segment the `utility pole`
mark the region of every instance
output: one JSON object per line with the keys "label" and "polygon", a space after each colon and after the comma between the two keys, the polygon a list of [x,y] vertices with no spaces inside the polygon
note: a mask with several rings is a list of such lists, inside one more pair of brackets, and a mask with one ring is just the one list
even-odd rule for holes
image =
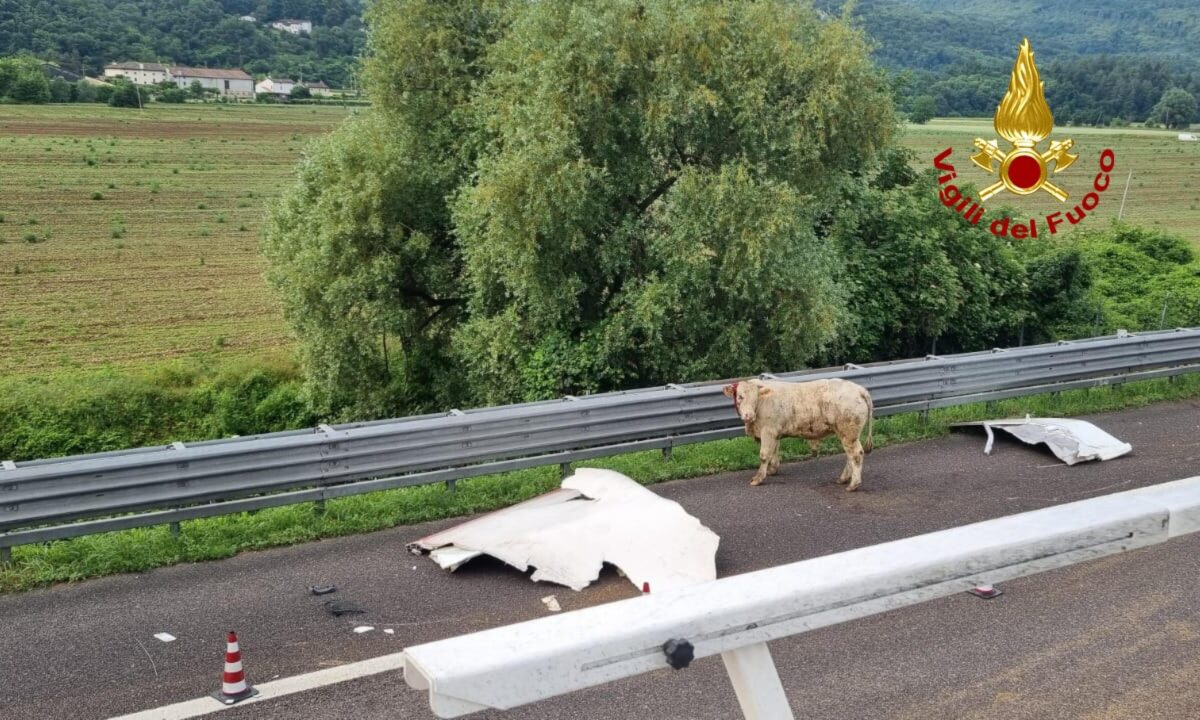
{"label": "utility pole", "polygon": [[1130,178],[1131,180],[1132,170],[1130,170],[1127,176],[1127,180],[1123,195],[1118,218],[1118,222],[1122,219],[1123,215],[1123,211],[1125,206],[1125,201],[1127,197],[1129,186]]}

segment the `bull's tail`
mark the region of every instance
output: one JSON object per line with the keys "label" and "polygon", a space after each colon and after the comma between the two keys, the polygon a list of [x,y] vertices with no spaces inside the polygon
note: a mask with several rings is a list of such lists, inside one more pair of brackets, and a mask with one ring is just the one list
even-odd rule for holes
{"label": "bull's tail", "polygon": [[873,401],[869,392],[864,389],[863,392],[868,408],[867,431],[867,438],[864,444],[864,449],[866,453],[870,453],[873,448]]}

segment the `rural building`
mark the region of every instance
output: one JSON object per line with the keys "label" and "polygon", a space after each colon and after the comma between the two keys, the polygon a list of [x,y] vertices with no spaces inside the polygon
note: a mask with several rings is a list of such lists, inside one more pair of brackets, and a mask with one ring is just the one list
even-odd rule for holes
{"label": "rural building", "polygon": [[1178,140],[1183,141],[1197,141],[1197,136],[1192,133],[1178,133]]}
{"label": "rural building", "polygon": [[252,15],[242,15],[239,19],[243,21],[254,23],[258,20]]}
{"label": "rural building", "polygon": [[104,69],[104,77],[109,78],[123,76],[135,84],[142,85],[151,85],[168,80],[170,74],[168,66],[156,63],[126,62],[107,64]]}
{"label": "rural building", "polygon": [[286,32],[297,35],[302,34],[310,34],[313,28],[312,22],[308,20],[288,19],[281,19],[271,23],[271,27]]}
{"label": "rural building", "polygon": [[221,95],[226,97],[252,99],[255,91],[253,78],[243,70],[237,69],[218,69],[183,67],[171,67],[169,71],[170,79],[180,87],[186,89],[190,87],[193,82],[199,82],[202,87],[215,90]]}
{"label": "rural building", "polygon": [[322,81],[315,81],[317,82],[308,83],[307,86],[313,96],[328,97],[333,96],[333,90]]}
{"label": "rural building", "polygon": [[270,94],[282,96],[289,96],[296,84],[293,80],[284,78],[278,79],[267,77],[255,86],[255,92],[261,94]]}

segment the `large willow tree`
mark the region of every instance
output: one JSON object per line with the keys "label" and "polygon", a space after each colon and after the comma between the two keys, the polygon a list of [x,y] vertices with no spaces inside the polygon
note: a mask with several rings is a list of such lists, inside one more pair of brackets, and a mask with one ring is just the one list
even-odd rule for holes
{"label": "large willow tree", "polygon": [[846,299],[838,281],[839,249],[816,232],[837,211],[843,189],[885,146],[893,123],[889,93],[857,31],[800,3],[597,0],[570,2],[390,0],[377,2],[369,13],[371,55],[365,73],[375,108],[311,149],[298,182],[274,208],[265,245],[290,320],[296,329],[315,396],[325,411],[344,416],[407,411],[449,403],[498,402],[800,366],[836,338],[846,317]]}

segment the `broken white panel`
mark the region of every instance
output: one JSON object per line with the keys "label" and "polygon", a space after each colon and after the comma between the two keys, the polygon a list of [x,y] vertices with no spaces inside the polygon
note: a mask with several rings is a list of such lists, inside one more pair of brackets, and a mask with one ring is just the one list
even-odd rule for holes
{"label": "broken white panel", "polygon": [[579,591],[598,578],[604,563],[614,564],[639,589],[646,583],[656,592],[713,580],[716,576],[715,555],[720,538],[675,502],[662,498],[619,472],[583,467],[564,480],[560,489],[412,542],[409,548],[431,551],[431,558],[444,568],[454,570],[473,557],[488,554],[520,570],[536,567],[532,580],[554,582]]}
{"label": "broken white panel", "polygon": [[1130,453],[1133,446],[1116,438],[1089,422],[1075,419],[1026,417],[1025,419],[1013,419],[958,423],[954,426],[982,426],[987,434],[987,441],[984,450],[985,454],[991,454],[994,438],[993,429],[1003,430],[1029,444],[1046,444],[1060,460],[1069,465],[1092,460],[1108,460]]}
{"label": "broken white panel", "polygon": [[171,642],[177,639],[176,637],[169,633],[163,632],[152,635],[157,639],[165,643]]}

